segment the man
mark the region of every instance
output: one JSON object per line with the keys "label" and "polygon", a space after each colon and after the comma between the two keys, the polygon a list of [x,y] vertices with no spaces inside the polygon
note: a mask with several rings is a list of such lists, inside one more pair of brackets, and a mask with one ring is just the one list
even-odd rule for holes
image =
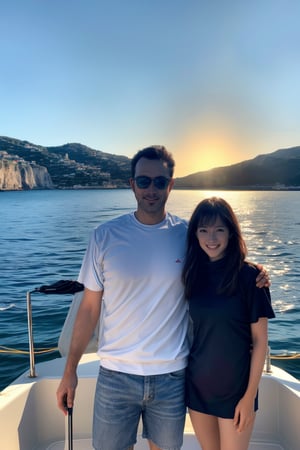
{"label": "man", "polygon": [[[184,398],[184,375],[189,349],[187,337],[188,319],[187,305],[184,300],[181,274],[185,251],[187,222],[165,211],[165,205],[174,184],[173,175],[175,164],[171,154],[162,146],[152,146],[139,151],[132,160],[130,184],[137,201],[137,211],[119,217],[99,226],[91,237],[78,280],[85,285],[84,296],[75,322],[71,345],[63,377],[57,392],[58,405],[65,413],[65,403],[72,408],[77,384],[76,368],[101,314],[99,344],[100,370],[96,389],[94,410],[93,445],[96,450],[133,450],[140,416],[143,420],[143,437],[148,439],[150,450],[180,450],[182,443],[186,408]],[[260,284],[265,285],[265,277]]]}

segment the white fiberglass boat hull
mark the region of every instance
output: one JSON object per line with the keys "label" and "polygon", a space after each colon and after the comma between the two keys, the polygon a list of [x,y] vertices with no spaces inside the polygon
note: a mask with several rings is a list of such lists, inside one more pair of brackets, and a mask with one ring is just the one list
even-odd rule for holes
{"label": "white fiberglass boat hull", "polygon": [[[24,374],[0,393],[0,450],[67,450],[66,433],[67,422],[57,407],[55,393],[63,371],[65,357],[36,365],[37,378],[29,378],[28,374]],[[300,382],[279,368],[272,366],[272,373],[263,375],[260,386],[259,409],[249,450],[300,450]],[[99,362],[97,355],[92,353],[83,355],[78,368],[79,381],[73,414],[73,450],[92,450],[91,438],[93,401]],[[185,431],[183,450],[194,450],[201,449],[194,436],[188,416]],[[148,450],[147,442],[139,435],[135,450]]]}

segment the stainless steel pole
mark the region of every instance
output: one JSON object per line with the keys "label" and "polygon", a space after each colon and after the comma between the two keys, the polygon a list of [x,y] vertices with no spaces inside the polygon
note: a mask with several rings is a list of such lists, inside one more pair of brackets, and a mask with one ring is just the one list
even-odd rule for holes
{"label": "stainless steel pole", "polygon": [[28,327],[29,345],[30,365],[30,370],[29,377],[31,378],[35,378],[36,376],[35,369],[34,348],[33,332],[32,325],[32,315],[31,296],[31,292],[27,292],[27,311]]}

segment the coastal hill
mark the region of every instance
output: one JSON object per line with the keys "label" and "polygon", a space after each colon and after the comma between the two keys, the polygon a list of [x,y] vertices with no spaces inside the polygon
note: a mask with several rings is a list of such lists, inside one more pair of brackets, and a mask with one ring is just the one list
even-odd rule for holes
{"label": "coastal hill", "polygon": [[[21,162],[24,167],[28,163],[31,167],[37,166],[46,168],[46,169],[52,181],[52,187],[59,189],[82,188],[100,188],[129,187],[128,180],[130,176],[130,159],[124,156],[115,155],[92,149],[81,144],[73,143],[55,147],[47,147],[16,139],[2,136],[0,139],[0,190],[31,189],[29,185],[21,185],[17,188],[7,186],[4,188],[1,184],[4,160],[7,166],[10,160],[10,169],[12,172],[17,171],[16,164]],[[47,184],[44,188],[50,188]]]}
{"label": "coastal hill", "polygon": [[278,150],[272,153],[258,156],[253,159],[249,160],[229,166],[216,168],[203,172],[199,172],[180,178],[176,179],[176,187],[180,188],[197,189],[280,189],[300,189],[300,146]]}
{"label": "coastal hill", "polygon": [[[128,157],[106,153],[77,143],[71,143],[55,147],[47,147],[20,140],[13,138],[0,136],[0,190],[44,189],[117,188],[129,188],[130,161]],[[272,153],[258,156],[253,159],[229,166],[216,168],[175,179],[175,188],[186,189],[300,189],[300,147],[291,148],[278,150]]]}

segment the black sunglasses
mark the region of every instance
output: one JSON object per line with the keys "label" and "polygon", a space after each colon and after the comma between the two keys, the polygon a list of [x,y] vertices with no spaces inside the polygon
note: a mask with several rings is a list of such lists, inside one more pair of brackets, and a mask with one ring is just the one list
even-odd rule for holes
{"label": "black sunglasses", "polygon": [[146,176],[138,176],[134,178],[134,180],[138,188],[142,189],[146,189],[150,186],[152,181],[155,187],[160,190],[164,190],[168,186],[170,182],[170,178],[169,178],[162,176],[158,176],[153,178]]}

